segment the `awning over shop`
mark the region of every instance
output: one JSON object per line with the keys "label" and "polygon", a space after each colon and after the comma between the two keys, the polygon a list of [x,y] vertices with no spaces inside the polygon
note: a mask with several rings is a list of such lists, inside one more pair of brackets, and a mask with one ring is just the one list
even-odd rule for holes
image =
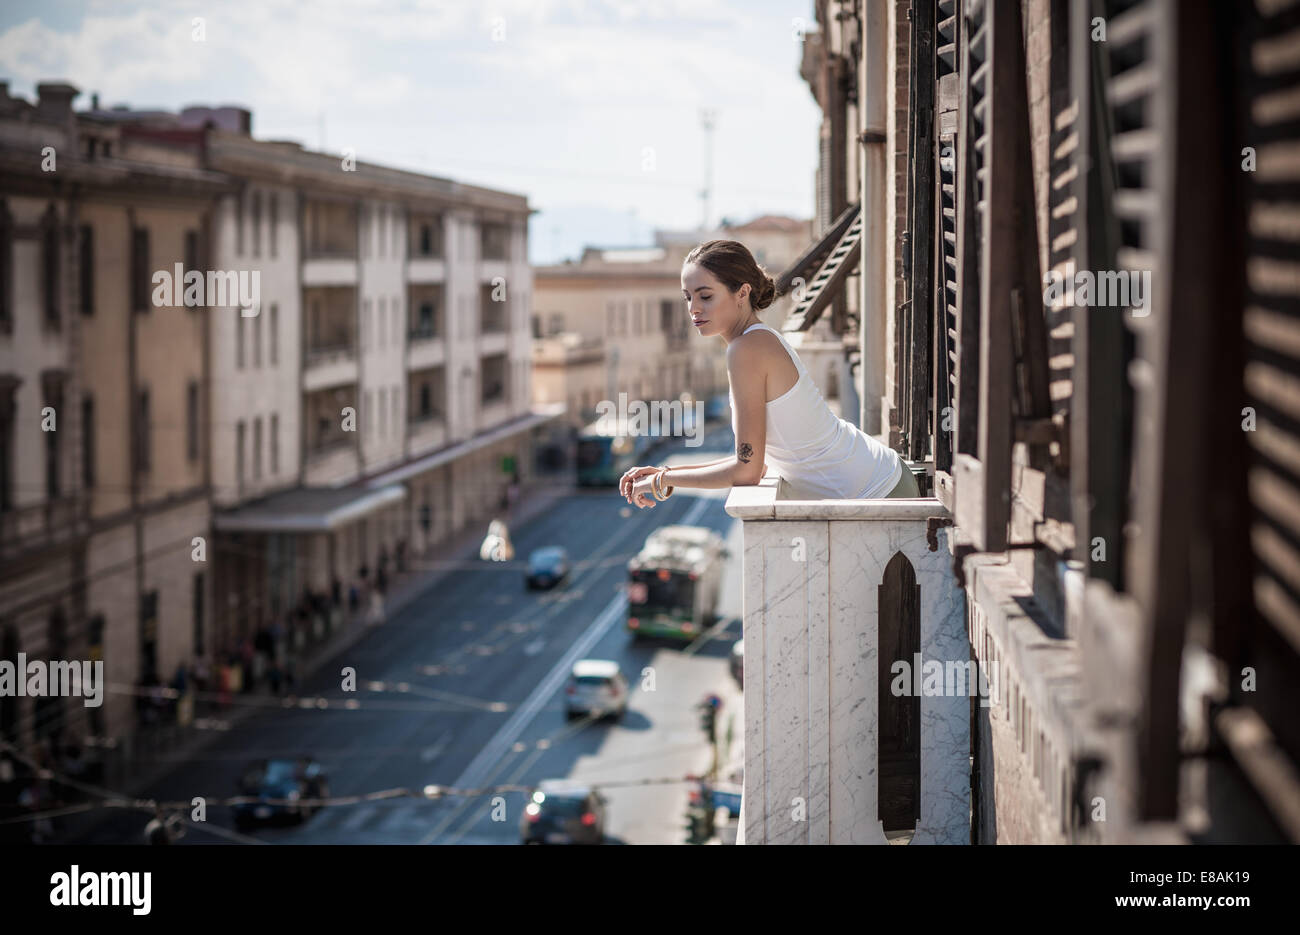
{"label": "awning over shop", "polygon": [[561,402],[533,406],[532,413],[496,427],[471,438],[445,447],[435,452],[373,478],[368,482],[371,487],[380,487],[404,481],[466,456],[487,446],[521,433],[563,415],[567,406]]}
{"label": "awning over shop", "polygon": [[399,484],[384,487],[300,488],[273,495],[256,502],[229,512],[213,514],[213,528],[223,532],[297,533],[328,532],[369,515],[389,505],[406,499],[406,489]]}
{"label": "awning over shop", "polygon": [[810,328],[843,287],[850,273],[859,265],[862,219],[860,204],[855,203],[849,206],[819,240],[808,248],[777,280],[777,291],[782,294],[789,292],[796,280],[802,279],[805,284],[802,299],[798,300],[781,329],[786,332],[804,331]]}

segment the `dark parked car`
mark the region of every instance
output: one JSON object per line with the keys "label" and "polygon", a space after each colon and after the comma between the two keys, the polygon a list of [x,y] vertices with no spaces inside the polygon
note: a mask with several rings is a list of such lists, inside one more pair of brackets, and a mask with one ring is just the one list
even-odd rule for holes
{"label": "dark parked car", "polygon": [[[299,800],[319,799],[329,797],[327,780],[322,765],[308,756],[295,759],[287,758],[259,760],[251,763],[240,781],[240,797],[255,797],[256,801],[233,806],[236,824],[242,828],[257,822],[290,817],[302,822],[314,809],[310,806],[297,804]],[[272,800],[290,800],[282,804],[272,804]]]}
{"label": "dark parked car", "polygon": [[522,844],[601,844],[604,837],[606,799],[601,794],[584,783],[571,780],[547,780],[539,783],[525,808],[521,821]]}
{"label": "dark parked car", "polygon": [[558,546],[549,546],[532,551],[529,556],[525,583],[526,589],[543,588],[551,588],[567,577],[570,569],[566,550]]}

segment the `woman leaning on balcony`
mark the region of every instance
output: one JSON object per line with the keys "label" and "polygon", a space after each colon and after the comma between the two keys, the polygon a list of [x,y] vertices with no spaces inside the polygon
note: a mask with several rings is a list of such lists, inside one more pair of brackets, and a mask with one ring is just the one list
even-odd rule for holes
{"label": "woman leaning on balcony", "polygon": [[760,321],[756,310],[768,307],[776,297],[776,285],[741,242],[729,240],[712,240],[694,247],[683,263],[681,282],[688,309],[698,334],[723,338],[726,354],[736,448],[733,456],[698,465],[632,467],[620,479],[620,493],[640,508],[670,496],[674,488],[719,488],[757,484],[766,472],[768,461],[788,484],[794,499],[918,498],[917,481],[897,453],[832,412],[799,357],[780,332]]}

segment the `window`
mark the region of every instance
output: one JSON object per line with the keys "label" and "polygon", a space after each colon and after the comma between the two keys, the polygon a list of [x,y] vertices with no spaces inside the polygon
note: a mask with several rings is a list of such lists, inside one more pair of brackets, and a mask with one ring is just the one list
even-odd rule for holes
{"label": "window", "polygon": [[140,472],[147,472],[151,466],[151,437],[150,392],[146,387],[137,391],[136,418],[136,470]]}
{"label": "window", "polygon": [[421,419],[428,419],[431,415],[432,404],[431,395],[431,387],[427,381],[421,383],[419,389],[419,414]]}
{"label": "window", "polygon": [[[199,254],[199,243],[197,231],[187,230],[184,235],[184,272],[199,271],[201,267],[201,260]],[[176,288],[179,292],[182,288],[182,283],[177,283]]]}
{"label": "window", "polygon": [[12,220],[6,204],[0,200],[0,333],[10,333],[12,329],[11,295],[12,285],[12,255],[13,237]]}
{"label": "window", "polygon": [[246,319],[240,314],[235,319],[236,341],[236,369],[243,369],[245,361],[245,325]]}
{"label": "window", "polygon": [[270,473],[274,476],[279,474],[279,427],[278,414],[272,414],[270,421]]}
{"label": "window", "polygon": [[399,345],[401,342],[400,329],[401,331],[401,311],[398,298],[394,296],[391,307],[392,312],[391,323],[391,330],[392,340],[395,345]]}
{"label": "window", "polygon": [[82,478],[83,486],[87,489],[93,488],[95,483],[95,421],[94,400],[92,394],[84,394],[81,411],[83,440],[82,453]]}
{"label": "window", "polygon": [[13,508],[13,474],[14,395],[18,382],[17,378],[0,376],[0,512]]}
{"label": "window", "polygon": [[204,650],[205,624],[205,575],[200,571],[193,574],[193,651],[195,655],[203,656]]}
{"label": "window", "polygon": [[60,309],[59,295],[60,287],[60,265],[59,220],[55,210],[52,206],[47,212],[42,223],[42,272],[44,299],[44,319],[47,327],[58,328]]}
{"label": "window", "polygon": [[[46,498],[51,501],[57,499],[60,495],[60,454],[60,432],[56,431],[43,432],[45,439],[46,459]],[[46,405],[52,407],[56,413],[61,409],[61,392],[56,396],[46,396]]]}
{"label": "window", "polygon": [[149,268],[150,240],[148,228],[137,227],[132,230],[131,267],[132,310],[136,312],[145,312],[149,311],[150,293],[150,275]]}
{"label": "window", "polygon": [[253,426],[253,459],[252,474],[254,480],[260,480],[262,472],[262,421],[261,417],[257,417],[254,421]]}
{"label": "window", "polygon": [[276,258],[278,254],[278,214],[279,192],[272,192],[268,194],[269,204],[269,250],[271,258]]}
{"label": "window", "polygon": [[157,679],[157,651],[158,613],[158,591],[154,590],[142,595],[140,607],[139,645],[140,657],[139,671],[142,679],[148,684]]}
{"label": "window", "polygon": [[260,368],[262,361],[262,318],[259,308],[258,314],[249,319],[253,335],[253,368]]}
{"label": "window", "polygon": [[89,225],[81,225],[79,233],[79,277],[80,311],[83,316],[92,316],[94,312],[94,255],[93,228]]}
{"label": "window", "polygon": [[269,332],[269,363],[273,366],[278,364],[278,304],[273,303],[270,305],[268,326]]}
{"label": "window", "polygon": [[188,459],[193,463],[199,460],[199,384],[195,381],[190,381],[187,387],[186,410],[186,447]]}
{"label": "window", "polygon": [[433,252],[433,233],[431,224],[425,223],[420,226],[419,243],[419,253],[423,256],[431,256]]}
{"label": "window", "polygon": [[236,485],[238,490],[242,491],[245,480],[244,468],[245,464],[245,442],[246,426],[242,420],[237,422],[236,429]]}
{"label": "window", "polygon": [[252,196],[252,253],[253,257],[259,257],[261,252],[261,230],[262,200],[260,191],[253,191]]}

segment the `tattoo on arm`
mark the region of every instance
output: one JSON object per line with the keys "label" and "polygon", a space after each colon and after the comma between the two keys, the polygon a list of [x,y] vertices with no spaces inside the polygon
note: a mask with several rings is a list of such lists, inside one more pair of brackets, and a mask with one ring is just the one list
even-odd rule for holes
{"label": "tattoo on arm", "polygon": [[748,443],[741,443],[738,447],[737,454],[740,461],[748,464],[751,459],[753,451],[752,446]]}

